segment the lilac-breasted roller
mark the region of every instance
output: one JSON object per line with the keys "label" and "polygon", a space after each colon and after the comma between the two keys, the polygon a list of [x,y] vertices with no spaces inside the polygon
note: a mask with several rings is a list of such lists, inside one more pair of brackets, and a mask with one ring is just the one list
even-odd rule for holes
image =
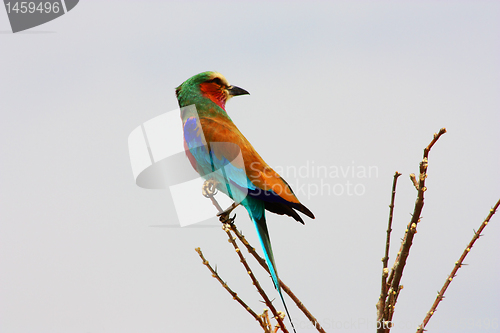
{"label": "lilac-breasted roller", "polygon": [[[234,96],[249,94],[246,90],[229,84],[225,77],[219,73],[210,71],[198,74],[190,78],[176,88],[177,99],[181,108],[186,154],[195,170],[205,179],[216,178],[218,189],[245,207],[256,228],[268,267],[274,284],[288,312],[282,295],[265,217],[265,210],[278,214],[292,216],[297,222],[304,223],[298,211],[314,219],[314,214],[299,201],[286,181],[265,162],[235,125],[225,110],[225,103]],[[234,159],[241,152],[242,159]],[[220,169],[224,172],[213,172]],[[197,106],[195,110],[190,105]]]}

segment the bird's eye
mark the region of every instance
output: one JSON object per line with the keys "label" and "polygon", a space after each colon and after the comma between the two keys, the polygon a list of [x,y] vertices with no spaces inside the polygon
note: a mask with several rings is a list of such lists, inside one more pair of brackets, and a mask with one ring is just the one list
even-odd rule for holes
{"label": "bird's eye", "polygon": [[224,86],[224,85],[222,81],[220,78],[217,77],[209,81],[210,82],[214,83],[220,86]]}

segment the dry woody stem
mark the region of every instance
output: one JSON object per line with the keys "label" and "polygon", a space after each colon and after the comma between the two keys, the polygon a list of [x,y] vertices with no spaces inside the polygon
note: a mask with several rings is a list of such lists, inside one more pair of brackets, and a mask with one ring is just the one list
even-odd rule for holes
{"label": "dry woody stem", "polygon": [[240,259],[241,264],[242,263],[251,279],[253,284],[256,288],[268,307],[271,311],[274,317],[278,322],[279,325],[283,332],[288,333],[288,332],[282,320],[282,318],[270,300],[267,295],[261,287],[260,284],[254,275],[251,269],[235,241],[236,238],[232,236],[229,225],[225,224],[223,227],[224,231],[226,231],[228,238],[228,240],[233,246]]}
{"label": "dry woody stem", "polygon": [[401,173],[396,171],[393,178],[392,192],[391,199],[389,216],[387,233],[386,240],[385,255],[382,259],[383,264],[382,279],[381,290],[381,294],[379,298],[379,302],[377,304],[377,322],[381,322],[383,318],[384,310],[385,306],[385,302],[387,298],[388,288],[387,282],[388,272],[388,266],[390,243],[390,237],[392,230],[392,225],[394,206],[396,190],[397,180]]}
{"label": "dry woody stem", "polygon": [[474,234],[471,240],[463,252],[459,260],[455,263],[454,267],[437,296],[431,308],[427,313],[422,323],[417,330],[417,333],[422,333],[425,327],[436,310],[439,303],[443,300],[445,292],[455,276],[459,268],[461,268],[464,260],[472,248],[474,244],[479,238],[481,235],[481,233],[488,224],[491,218],[496,212],[500,204],[500,199],[491,210],[490,208],[489,216],[481,223],[481,225],[478,230],[474,232]]}
{"label": "dry woody stem", "polygon": [[427,189],[425,183],[427,176],[428,160],[429,152],[440,137],[447,131],[444,127],[437,133],[435,133],[433,139],[426,148],[424,148],[423,158],[419,165],[419,170],[418,185],[414,176],[411,178],[413,183],[417,190],[417,197],[412,218],[406,230],[400,250],[397,256],[386,284],[382,289],[387,288],[387,296],[385,300],[379,300],[379,304],[384,303],[383,313],[380,315],[382,309],[378,309],[379,314],[377,317],[379,318],[377,330],[378,333],[386,333],[390,331],[394,310],[399,294],[403,287],[400,283],[412,243],[417,230],[417,226],[420,221],[422,211],[424,204],[424,194]]}
{"label": "dry woody stem", "polygon": [[216,272],[205,258],[200,248],[199,247],[195,249],[198,254],[202,260],[204,265],[208,268],[214,278],[216,278],[225,289],[230,293],[234,300],[235,300],[241,305],[253,316],[255,320],[257,320],[266,333],[271,331],[267,327],[265,320],[255,313],[237,294],[237,293],[232,290],[221,278],[217,272]]}
{"label": "dry woody stem", "polygon": [[[317,320],[309,311],[305,306],[291,290],[280,278],[279,282],[283,291],[285,291],[295,303],[297,306],[311,322],[318,332],[322,333],[326,333]],[[239,231],[234,224],[231,224],[231,228],[241,242],[241,243],[245,245],[248,251],[266,271],[270,274],[268,267],[264,259],[258,255],[254,248],[251,246],[244,236]]]}

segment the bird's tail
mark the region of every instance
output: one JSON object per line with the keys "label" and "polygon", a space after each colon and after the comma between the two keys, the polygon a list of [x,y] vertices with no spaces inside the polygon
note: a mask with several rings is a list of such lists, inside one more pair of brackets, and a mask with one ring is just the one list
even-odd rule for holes
{"label": "bird's tail", "polygon": [[279,281],[276,267],[275,263],[268,230],[265,218],[264,210],[263,206],[260,213],[259,210],[255,211],[252,209],[248,209],[250,216],[256,227],[259,238],[265,257],[266,262],[273,281],[274,285],[278,292],[294,332],[296,332],[291,318],[289,313],[282,293],[281,288]]}

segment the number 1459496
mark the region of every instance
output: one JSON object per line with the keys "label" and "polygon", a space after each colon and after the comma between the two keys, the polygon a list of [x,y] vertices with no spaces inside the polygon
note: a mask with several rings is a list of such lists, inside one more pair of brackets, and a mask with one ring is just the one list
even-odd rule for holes
{"label": "number 1459496", "polygon": [[32,2],[7,2],[5,5],[8,13],[23,13],[21,14],[30,13],[57,13],[61,10],[60,5],[58,1],[52,2],[48,1],[46,2],[42,2],[38,3]]}

